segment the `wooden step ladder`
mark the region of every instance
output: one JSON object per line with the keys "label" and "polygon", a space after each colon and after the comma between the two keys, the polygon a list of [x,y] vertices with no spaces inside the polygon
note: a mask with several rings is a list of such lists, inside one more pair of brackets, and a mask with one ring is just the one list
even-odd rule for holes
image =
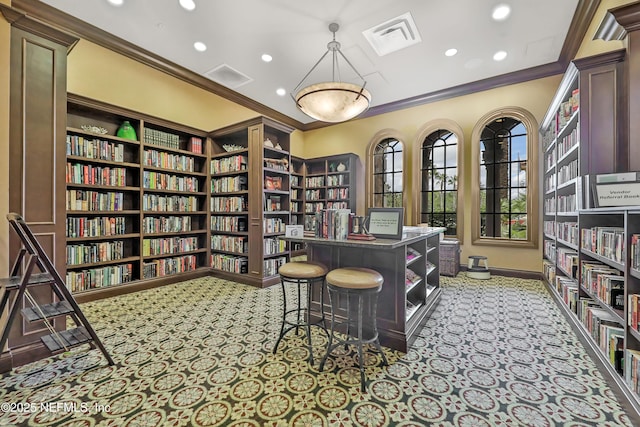
{"label": "wooden step ladder", "polygon": [[[0,287],[3,293],[0,303],[0,313],[4,313],[10,300],[10,293],[16,292],[0,340],[0,349],[4,349],[8,339],[10,330],[19,310],[20,302],[25,298],[32,305],[21,310],[22,317],[29,322],[43,322],[51,334],[41,337],[42,341],[52,354],[56,354],[67,351],[80,345],[87,343],[93,348],[97,347],[103,354],[110,366],[115,364],[106,349],[84,315],[64,281],[24,220],[18,213],[8,213],[7,218],[12,228],[19,237],[22,243],[22,247],[12,267],[9,278],[0,279]],[[29,288],[35,285],[50,285],[58,300],[41,306],[30,294]],[[55,329],[49,320],[63,316],[70,316],[76,327],[72,329],[61,331]],[[41,272],[34,272],[36,266]]]}

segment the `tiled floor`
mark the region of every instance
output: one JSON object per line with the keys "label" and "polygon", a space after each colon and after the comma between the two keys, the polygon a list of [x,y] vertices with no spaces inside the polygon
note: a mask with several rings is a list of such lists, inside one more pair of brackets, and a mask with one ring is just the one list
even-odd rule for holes
{"label": "tiled floor", "polygon": [[[107,367],[98,351],[45,360],[15,370],[0,379],[1,425],[128,426],[537,426],[633,426],[618,402],[540,281],[495,277],[488,281],[473,281],[461,275],[456,279],[442,278],[443,298],[408,354],[385,351],[391,366],[379,367],[379,356],[371,354],[366,358],[368,390],[362,394],[353,354],[349,353],[328,362],[323,373],[307,364],[307,350],[300,337],[288,335],[275,355],[271,351],[280,326],[282,300],[278,286],[262,290],[217,279],[205,278],[86,304],[81,307],[107,345],[117,365]],[[314,352],[320,359],[327,337],[314,333]]]}

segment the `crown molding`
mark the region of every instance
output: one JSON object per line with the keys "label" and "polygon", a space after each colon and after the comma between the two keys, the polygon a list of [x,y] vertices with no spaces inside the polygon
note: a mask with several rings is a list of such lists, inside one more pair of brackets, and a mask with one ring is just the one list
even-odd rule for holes
{"label": "crown molding", "polygon": [[[13,0],[11,9],[21,11],[23,16],[35,18],[69,35],[89,41],[205,90],[299,130],[304,131],[336,125],[317,121],[305,124],[176,64],[63,12],[36,0]],[[579,0],[576,10],[558,60],[552,63],[510,73],[417,96],[371,108],[355,120],[361,119],[483,91],[564,73],[569,63],[575,56],[590,24],[600,4],[600,0]]]}

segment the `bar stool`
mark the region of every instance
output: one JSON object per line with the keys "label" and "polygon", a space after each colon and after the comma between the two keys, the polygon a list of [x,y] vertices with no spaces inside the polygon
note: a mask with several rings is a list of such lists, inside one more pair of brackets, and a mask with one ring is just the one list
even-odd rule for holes
{"label": "bar stool", "polygon": [[[328,334],[325,323],[324,306],[324,291],[325,277],[328,271],[327,267],[319,263],[307,261],[297,261],[283,264],[278,270],[281,280],[281,286],[283,298],[283,315],[280,333],[273,350],[274,355],[282,339],[290,330],[295,329],[297,334],[300,327],[306,328],[307,338],[308,338],[309,360],[313,365],[313,352],[311,334],[311,326],[318,326]],[[320,285],[320,303],[319,320],[314,323],[311,319],[311,310],[312,288],[316,285]],[[294,305],[292,302],[289,307],[287,303],[287,284],[293,284],[297,286],[297,299]],[[302,303],[303,286],[306,285],[306,296],[307,304],[305,308]]]}
{"label": "bar stool", "polygon": [[[335,269],[329,272],[326,277],[327,286],[331,307],[331,324],[327,351],[321,362],[319,370],[323,370],[325,362],[334,349],[342,345],[353,345],[357,347],[361,380],[361,390],[366,392],[364,367],[363,344],[372,343],[383,358],[383,366],[389,365],[379,342],[376,317],[378,295],[381,290],[384,279],[380,273],[372,269],[351,267]],[[342,322],[336,322],[336,315],[342,298],[346,298],[346,319]],[[347,324],[345,339],[335,335],[336,326]],[[333,344],[334,339],[337,343]]]}

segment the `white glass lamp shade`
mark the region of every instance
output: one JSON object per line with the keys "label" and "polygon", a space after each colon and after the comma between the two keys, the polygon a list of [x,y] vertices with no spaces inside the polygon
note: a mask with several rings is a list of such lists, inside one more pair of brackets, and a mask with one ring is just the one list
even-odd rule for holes
{"label": "white glass lamp shade", "polygon": [[341,82],[323,82],[310,85],[300,90],[295,96],[295,100],[300,110],[309,116],[317,120],[334,123],[346,121],[355,117],[368,109],[371,101],[371,94],[365,89],[360,86],[354,84]]}

